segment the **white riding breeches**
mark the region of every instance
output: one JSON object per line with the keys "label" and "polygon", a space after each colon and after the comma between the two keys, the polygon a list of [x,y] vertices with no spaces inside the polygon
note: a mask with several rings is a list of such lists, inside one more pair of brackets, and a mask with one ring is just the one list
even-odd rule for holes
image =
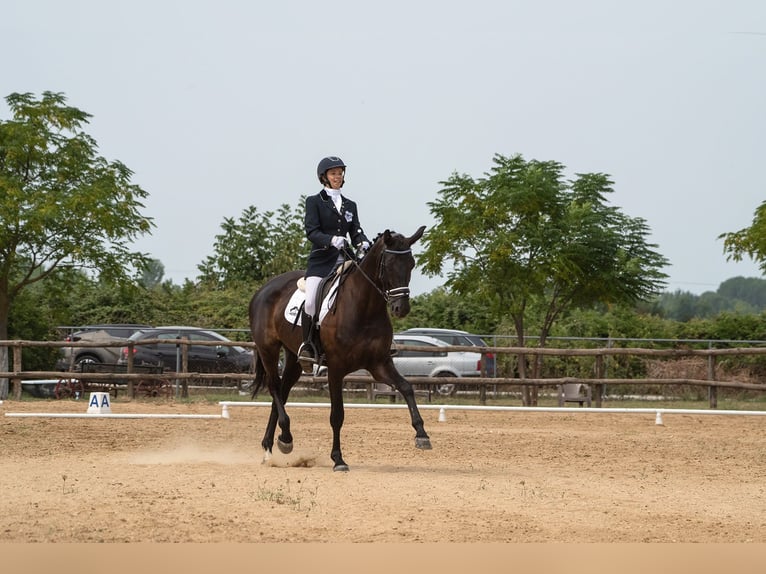
{"label": "white riding breeches", "polygon": [[314,276],[307,276],[305,279],[305,312],[314,317],[316,310],[316,296],[317,290],[322,280],[322,277]]}

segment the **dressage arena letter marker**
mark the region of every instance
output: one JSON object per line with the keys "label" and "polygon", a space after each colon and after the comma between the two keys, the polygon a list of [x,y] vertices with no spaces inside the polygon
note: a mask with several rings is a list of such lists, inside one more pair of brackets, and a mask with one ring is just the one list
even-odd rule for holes
{"label": "dressage arena letter marker", "polygon": [[91,392],[89,404],[87,411],[88,414],[107,414],[111,413],[109,397],[109,393],[101,392]]}

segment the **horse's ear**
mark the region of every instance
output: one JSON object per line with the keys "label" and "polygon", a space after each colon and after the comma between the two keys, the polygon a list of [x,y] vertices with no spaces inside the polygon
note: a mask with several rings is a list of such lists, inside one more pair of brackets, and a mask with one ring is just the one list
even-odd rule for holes
{"label": "horse's ear", "polygon": [[421,226],[408,240],[408,244],[411,245],[421,238],[426,228],[426,226]]}

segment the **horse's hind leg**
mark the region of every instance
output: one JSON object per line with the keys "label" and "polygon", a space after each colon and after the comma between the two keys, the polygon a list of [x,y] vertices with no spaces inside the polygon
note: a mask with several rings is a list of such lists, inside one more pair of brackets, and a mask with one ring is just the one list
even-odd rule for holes
{"label": "horse's hind leg", "polygon": [[331,458],[334,462],[333,471],[340,471],[346,472],[350,469],[342,457],[340,442],[340,434],[344,419],[344,409],[342,393],[342,379],[338,380],[334,379],[332,374],[328,372],[331,406],[330,421],[333,433],[333,438],[331,454]]}
{"label": "horse's hind leg", "polygon": [[262,446],[264,449],[264,461],[267,461],[270,457],[272,450],[277,423],[279,424],[281,432],[277,440],[277,445],[280,451],[285,454],[289,454],[292,450],[293,446],[293,438],[290,431],[290,420],[284,407],[284,402],[281,398],[282,393],[276,387],[272,393],[272,402],[270,414],[265,433],[262,442]]}
{"label": "horse's hind leg", "polygon": [[278,358],[278,353],[266,353],[261,349],[261,359],[265,372],[265,377],[272,400],[271,409],[265,432],[261,444],[264,450],[264,463],[270,459],[274,442],[274,437],[277,424],[279,424],[281,431],[277,444],[281,452],[286,454],[292,451],[292,436],[290,432],[290,421],[284,407],[288,393],[294,382],[286,378],[291,375],[286,368],[285,377],[280,377],[277,370]]}
{"label": "horse's hind leg", "polygon": [[[272,406],[264,437],[261,442],[262,447],[264,450],[264,462],[268,461],[271,457],[274,439],[274,434],[277,422],[278,412],[273,401]],[[252,388],[251,399],[255,400],[258,390],[262,388],[267,379],[265,368],[260,356],[256,355],[255,376]],[[266,385],[271,394],[271,388],[272,384],[270,380]]]}
{"label": "horse's hind leg", "polygon": [[[285,366],[279,389],[280,400],[283,416],[278,418],[281,432],[277,440],[277,445],[280,451],[285,454],[292,452],[293,448],[293,437],[290,430],[290,420],[284,409],[286,403],[290,392],[302,373],[302,369],[295,356],[288,353],[285,360]],[[275,429],[272,426],[271,431],[272,444]],[[272,415],[270,418],[270,424],[274,414],[274,406],[272,403]]]}
{"label": "horse's hind leg", "polygon": [[263,461],[267,462],[271,457],[273,447],[274,439],[278,416],[278,410],[273,400],[272,402],[270,413],[265,432],[261,444],[264,451],[264,457]]}

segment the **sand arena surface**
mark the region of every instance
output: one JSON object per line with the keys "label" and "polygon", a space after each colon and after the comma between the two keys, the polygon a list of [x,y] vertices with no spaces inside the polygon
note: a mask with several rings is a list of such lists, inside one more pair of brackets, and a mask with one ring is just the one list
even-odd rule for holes
{"label": "sand arena surface", "polygon": [[[230,420],[154,419],[60,419],[0,417],[2,451],[0,533],[4,542],[689,542],[766,542],[766,417],[663,415],[664,427],[650,414],[580,414],[447,411],[447,422],[437,422],[438,410],[422,412],[434,448],[430,451],[417,450],[406,410],[348,409],[341,441],[350,473],[334,473],[329,455],[331,440],[328,409],[289,408],[296,448],[289,457],[275,452],[272,464],[262,464],[261,440],[268,413],[265,408],[232,407]],[[112,413],[221,414],[218,404],[112,401]],[[4,402],[0,412],[86,412],[84,401]]]}

